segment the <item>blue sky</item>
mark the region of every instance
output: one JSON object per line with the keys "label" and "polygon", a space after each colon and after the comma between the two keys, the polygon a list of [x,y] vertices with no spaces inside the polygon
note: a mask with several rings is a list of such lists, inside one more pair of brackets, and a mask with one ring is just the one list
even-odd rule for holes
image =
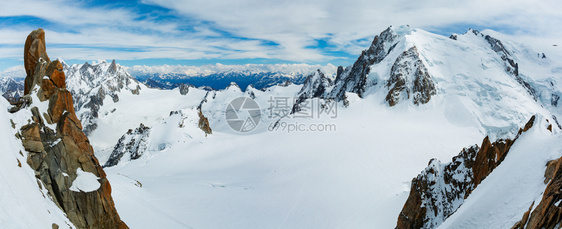
{"label": "blue sky", "polygon": [[48,54],[52,58],[61,58],[70,63],[81,63],[94,60],[116,59],[122,66],[176,64],[185,65],[266,63],[294,63],[348,65],[354,61],[362,50],[368,47],[374,36],[390,25],[406,25],[442,34],[463,33],[469,28],[492,29],[516,36],[535,44],[553,44],[561,38],[562,16],[562,1],[556,0],[526,1],[516,0],[508,2],[493,0],[462,1],[458,0],[395,1],[339,0],[279,0],[275,1],[261,0],[186,0],[182,1],[164,0],[115,1],[105,0],[86,1],[48,0],[20,0],[0,2],[0,71],[22,64],[23,44],[28,33],[39,27],[45,29]]}

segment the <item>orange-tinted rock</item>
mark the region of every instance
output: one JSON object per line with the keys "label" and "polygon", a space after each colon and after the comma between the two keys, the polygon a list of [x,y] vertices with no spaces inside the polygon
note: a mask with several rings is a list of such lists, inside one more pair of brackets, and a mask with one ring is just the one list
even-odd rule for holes
{"label": "orange-tinted rock", "polygon": [[[435,219],[444,220],[454,213],[460,205],[458,202],[466,199],[477,186],[504,160],[513,144],[522,133],[530,129],[534,125],[535,117],[534,115],[526,124],[524,128],[520,129],[514,140],[508,139],[501,139],[491,143],[488,137],[485,137],[479,149],[475,148],[464,149],[458,156],[453,157],[452,162],[444,166],[432,166],[433,159],[426,169],[417,177],[412,180],[412,184],[409,196],[398,218],[397,224],[397,228],[429,228],[438,227],[443,221],[436,222]],[[547,169],[547,175],[554,172]],[[444,168],[440,171],[433,171],[440,168]],[[562,185],[562,174],[560,180]],[[445,184],[440,186],[435,184]],[[457,203],[454,207],[452,203]],[[437,182],[436,179],[442,179]],[[459,177],[463,179],[458,180]]]}
{"label": "orange-tinted rock", "polygon": [[479,153],[478,153],[474,163],[475,164],[473,174],[474,172],[474,180],[475,188],[485,178],[503,161],[509,150],[514,141],[510,139],[500,140],[493,143],[490,142],[487,136],[483,141]]}
{"label": "orange-tinted rock", "polygon": [[562,202],[562,158],[547,162],[547,168],[545,172],[545,181],[549,182],[543,194],[541,201],[528,217],[528,212],[524,214],[522,220],[515,224],[513,228],[526,228],[530,229],[551,228],[560,228],[560,224],[562,221],[562,205],[559,203]]}
{"label": "orange-tinted rock", "polygon": [[31,123],[33,124],[26,125],[21,128],[22,143],[24,147],[27,151],[36,152],[40,152],[44,151],[44,149],[40,136],[40,131],[39,127],[40,126],[35,123]]}
{"label": "orange-tinted rock", "polygon": [[413,179],[412,181],[410,194],[402,210],[399,215],[396,228],[422,228],[425,222],[424,222],[426,214],[426,208],[421,206],[422,204],[422,198],[421,194],[423,191],[418,189],[427,189],[428,187],[420,182],[416,179]]}
{"label": "orange-tinted rock", "polygon": [[525,226],[526,222],[527,222],[531,211],[534,204],[534,201],[529,208],[524,214],[521,221],[517,222],[512,228],[513,229],[523,229]]}
{"label": "orange-tinted rock", "polygon": [[57,123],[65,111],[67,111],[70,113],[75,113],[74,111],[71,93],[65,89],[57,89],[54,93],[50,98],[49,101],[49,105],[48,112],[50,116],[53,123]]}
{"label": "orange-tinted rock", "polygon": [[24,50],[24,64],[26,71],[27,76],[25,81],[24,94],[28,94],[33,85],[35,79],[33,78],[37,64],[41,60],[51,62],[46,52],[45,37],[44,31],[40,28],[30,33],[27,38],[25,43]]}
{"label": "orange-tinted rock", "polygon": [[65,77],[62,64],[59,60],[54,60],[56,61],[51,62],[48,67],[46,73],[46,74],[55,85],[60,88],[66,88]]}
{"label": "orange-tinted rock", "polygon": [[[31,109],[33,122],[21,128],[22,143],[29,152],[28,163],[35,170],[40,186],[45,186],[55,203],[62,209],[73,224],[78,228],[129,228],[121,220],[115,208],[111,195],[111,188],[105,174],[96,157],[87,137],[82,130],[82,126],[75,113],[71,94],[66,88],[64,72],[62,70],[62,64],[58,61],[50,62],[45,51],[44,36],[43,30],[39,29],[29,34],[26,44],[24,57],[27,75],[25,93],[29,94],[34,85],[39,84],[40,88],[37,94],[41,101],[48,100],[48,109],[46,114],[40,114],[36,106]],[[71,185],[76,178],[78,169],[99,176],[100,189],[87,192],[70,190]],[[42,115],[49,124],[56,124],[56,130],[52,130],[43,122]]]}
{"label": "orange-tinted rock", "polygon": [[209,123],[208,119],[202,114],[201,110],[199,110],[199,114],[198,112],[200,118],[198,123],[198,127],[204,132],[207,137],[208,134],[212,134],[212,130]]}
{"label": "orange-tinted rock", "polygon": [[37,95],[40,100],[41,101],[45,101],[49,99],[54,94],[56,89],[57,89],[54,83],[49,79],[42,79],[41,88]]}

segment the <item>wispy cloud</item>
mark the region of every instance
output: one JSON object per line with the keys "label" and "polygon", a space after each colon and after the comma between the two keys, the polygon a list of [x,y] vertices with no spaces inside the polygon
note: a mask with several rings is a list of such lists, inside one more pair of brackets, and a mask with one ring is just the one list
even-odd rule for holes
{"label": "wispy cloud", "polygon": [[[332,0],[287,0],[274,2],[257,0],[189,0],[185,1],[167,0],[144,0],[134,4],[120,3],[102,4],[95,1],[43,0],[3,1],[0,11],[0,60],[22,60],[22,44],[30,30],[43,26],[46,31],[49,54],[56,58],[83,60],[114,58],[120,60],[159,59],[182,60],[200,60],[253,59],[313,63],[351,63],[360,51],[366,48],[374,36],[390,25],[408,24],[413,27],[444,33],[452,30],[458,32],[465,31],[467,26],[482,28],[490,28],[521,37],[532,43],[557,42],[562,36],[562,31],[558,28],[562,23],[562,2],[558,0],[515,0],[508,3],[500,0],[475,0],[471,1],[449,0],[408,1],[404,0],[390,1],[355,0],[346,1]],[[0,64],[0,69],[5,68],[7,64]]]}

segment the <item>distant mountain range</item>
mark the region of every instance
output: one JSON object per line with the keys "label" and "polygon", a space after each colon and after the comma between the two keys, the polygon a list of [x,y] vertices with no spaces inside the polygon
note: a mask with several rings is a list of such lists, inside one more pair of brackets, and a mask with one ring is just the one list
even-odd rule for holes
{"label": "distant mountain range", "polygon": [[[242,88],[246,88],[250,85],[257,89],[261,89],[282,83],[289,82],[296,84],[302,84],[307,76],[319,69],[329,78],[335,78],[337,67],[331,64],[323,65],[293,64],[258,64],[232,65],[214,64],[216,65],[192,66],[175,65],[143,66],[123,67],[132,77],[152,88],[171,89],[178,87],[182,84],[191,85],[195,87],[205,87],[219,90],[228,87],[232,81]],[[20,68],[16,68],[4,72],[0,72],[0,78],[9,78],[22,83],[26,73]],[[90,65],[96,65],[100,63],[95,62]]]}
{"label": "distant mountain range", "polygon": [[335,77],[336,70],[336,66],[330,64],[326,65],[288,64],[258,64],[232,65],[214,64],[216,65],[192,66],[171,65],[151,66],[140,66],[126,67],[128,72],[139,81],[143,82],[150,87],[166,89],[171,89],[177,87],[181,84],[188,84],[197,87],[206,86],[215,89],[223,89],[230,85],[233,81],[243,89],[252,84],[254,88],[261,89],[289,81],[295,84],[302,84],[307,76],[319,69],[328,76]]}

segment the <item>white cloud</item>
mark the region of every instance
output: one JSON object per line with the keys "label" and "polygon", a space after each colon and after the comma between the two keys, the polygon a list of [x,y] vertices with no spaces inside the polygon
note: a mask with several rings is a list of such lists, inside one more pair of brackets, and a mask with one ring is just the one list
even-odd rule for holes
{"label": "white cloud", "polygon": [[223,29],[238,36],[275,41],[294,53],[300,51],[315,39],[330,37],[330,41],[344,49],[357,49],[349,44],[355,40],[372,37],[390,25],[409,24],[413,27],[432,29],[459,23],[496,27],[508,26],[520,30],[516,32],[548,37],[560,36],[560,32],[556,27],[562,23],[562,16],[559,12],[562,7],[562,2],[555,0],[534,1],[516,0],[507,2],[500,0],[477,0],[473,1],[447,0],[412,1],[401,0],[393,1],[352,0],[348,1],[332,0],[313,0],[309,1],[295,0],[273,1],[249,0],[242,1],[220,0],[209,1],[203,0],[176,1],[172,0],[144,0],[148,4],[153,4],[172,9],[180,15],[214,22]]}
{"label": "white cloud", "polygon": [[[46,27],[47,48],[52,57],[86,60],[111,58],[126,60],[164,58],[188,60],[199,59],[235,59],[258,58],[303,62],[327,62],[338,58],[325,53],[342,51],[350,54],[351,60],[370,44],[373,37],[390,25],[408,24],[412,27],[434,30],[457,24],[467,24],[478,25],[483,28],[507,28],[508,32],[537,44],[547,41],[560,44],[562,17],[559,11],[562,7],[562,0],[516,0],[508,2],[497,0],[427,0],[423,1],[323,0],[291,0],[273,1],[251,0],[188,0],[184,1],[166,0],[144,0],[143,3],[161,6],[172,10],[178,20],[160,20],[144,15],[138,15],[128,7],[90,6],[88,2],[61,0],[21,0],[3,2],[0,8],[0,16],[5,17],[26,15],[40,18],[54,24]],[[0,58],[21,59],[22,46],[29,31],[36,28],[30,25],[21,27],[0,27]],[[329,42],[329,47],[322,49],[308,48],[316,46],[319,39]],[[192,28],[187,32],[181,28],[186,26]]]}

